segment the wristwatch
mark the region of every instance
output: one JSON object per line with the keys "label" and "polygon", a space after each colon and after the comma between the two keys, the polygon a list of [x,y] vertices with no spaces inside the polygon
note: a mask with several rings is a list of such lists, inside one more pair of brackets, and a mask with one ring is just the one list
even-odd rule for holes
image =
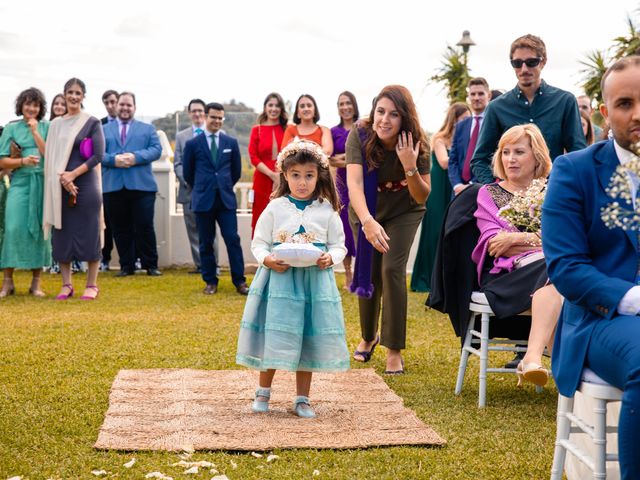
{"label": "wristwatch", "polygon": [[411,177],[417,173],[418,172],[418,168],[417,167],[413,167],[415,168],[405,171],[405,173],[407,177]]}

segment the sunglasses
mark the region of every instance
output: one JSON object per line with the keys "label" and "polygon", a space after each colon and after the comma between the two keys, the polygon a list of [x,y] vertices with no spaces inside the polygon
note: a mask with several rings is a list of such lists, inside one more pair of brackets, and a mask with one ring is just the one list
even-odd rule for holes
{"label": "sunglasses", "polygon": [[523,59],[511,59],[510,62],[513,68],[520,69],[524,64],[530,68],[537,67],[541,63],[542,59],[541,57],[535,57],[531,58]]}

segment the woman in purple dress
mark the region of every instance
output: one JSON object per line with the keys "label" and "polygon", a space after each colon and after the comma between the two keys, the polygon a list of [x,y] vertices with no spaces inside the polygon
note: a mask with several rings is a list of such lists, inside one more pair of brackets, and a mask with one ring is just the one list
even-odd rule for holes
{"label": "woman in purple dress", "polygon": [[345,243],[347,250],[347,255],[343,262],[345,273],[345,289],[348,289],[352,281],[353,276],[352,269],[352,260],[356,253],[354,239],[348,218],[348,214],[349,198],[346,177],[345,143],[350,130],[354,123],[359,117],[359,112],[356,100],[354,94],[348,91],[344,91],[339,95],[338,102],[338,110],[340,118],[340,123],[331,129],[331,133],[334,147],[333,156],[330,157],[330,163],[332,167],[336,168],[336,186],[343,207],[340,214],[344,229],[345,235]]}

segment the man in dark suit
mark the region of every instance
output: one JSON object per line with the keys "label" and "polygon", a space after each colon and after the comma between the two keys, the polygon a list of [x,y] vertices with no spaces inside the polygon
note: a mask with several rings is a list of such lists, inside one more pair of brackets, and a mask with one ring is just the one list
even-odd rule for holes
{"label": "man in dark suit", "polygon": [[448,174],[455,196],[463,190],[471,183],[475,183],[476,179],[471,170],[471,162],[482,122],[484,112],[491,98],[491,91],[486,80],[480,76],[470,80],[467,87],[468,95],[468,102],[472,111],[472,116],[461,120],[456,126],[449,157]]}
{"label": "man in dark suit", "polygon": [[101,121],[102,125],[106,125],[110,122],[115,121],[117,117],[117,108],[118,92],[110,89],[104,92],[102,96],[102,101],[104,106],[107,111],[107,116],[102,118]]}
{"label": "man in dark suit", "polygon": [[560,156],[554,163],[542,212],[542,243],[548,267],[549,278],[565,299],[557,329],[552,355],[553,374],[560,394],[572,397],[581,380],[583,368],[587,366],[605,381],[623,391],[618,434],[618,447],[622,479],[640,479],[640,272],[638,268],[640,256],[637,219],[630,221],[634,228],[625,229],[605,226],[602,208],[616,201],[632,215],[639,210],[640,179],[637,166],[628,172],[621,188],[631,194],[632,203],[619,197],[611,198],[606,191],[613,173],[621,165],[633,168],[638,159],[640,135],[640,56],[631,56],[619,60],[608,69],[601,81],[604,103],[600,111],[607,120],[613,134],[613,140],[597,143],[586,149]]}
{"label": "man in dark suit", "polygon": [[[105,210],[104,215],[105,226],[104,235],[104,242],[102,250],[102,257],[100,266],[100,270],[104,272],[109,270],[109,265],[111,261],[111,253],[113,249],[113,234],[108,216]],[[103,127],[112,121],[115,121],[117,116],[117,109],[116,111],[118,93],[114,90],[105,90],[102,96],[102,100],[108,115],[100,120]]]}
{"label": "man in dark suit", "polygon": [[237,140],[221,132],[224,119],[224,107],[218,103],[209,103],[206,107],[206,125],[205,132],[186,142],[183,159],[183,175],[186,182],[192,189],[191,208],[195,213],[198,230],[202,275],[206,285],[203,294],[216,294],[218,281],[216,271],[217,263],[213,247],[215,236],[215,224],[218,224],[228,252],[232,280],[239,294],[246,295],[249,291],[244,274],[244,262],[238,229],[236,210],[237,204],[233,187],[241,175],[241,158]]}
{"label": "man in dark suit", "polygon": [[201,273],[201,264],[199,250],[198,233],[195,214],[191,209],[191,187],[185,182],[183,172],[183,153],[186,142],[198,135],[204,133],[205,127],[205,109],[206,105],[202,99],[192,99],[188,105],[188,110],[192,123],[192,125],[176,134],[175,150],[174,155],[174,172],[179,183],[179,187],[176,202],[183,205],[183,216],[192,256],[195,267],[195,270],[188,273]]}
{"label": "man in dark suit", "polygon": [[134,120],[136,104],[134,93],[124,92],[118,96],[117,111],[117,120],[104,125],[105,143],[105,154],[102,165],[104,207],[110,220],[117,249],[119,254],[121,269],[117,276],[124,277],[135,273],[136,250],[148,275],[159,276],[157,247],[154,226],[154,208],[157,186],[150,163],[160,158],[162,150],[158,136],[152,125]]}

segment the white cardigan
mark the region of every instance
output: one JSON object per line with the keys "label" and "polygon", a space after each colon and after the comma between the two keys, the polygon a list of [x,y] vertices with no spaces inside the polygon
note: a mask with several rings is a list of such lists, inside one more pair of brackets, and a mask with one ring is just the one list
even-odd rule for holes
{"label": "white cardigan", "polygon": [[270,255],[274,243],[278,241],[279,233],[284,231],[292,235],[298,232],[302,224],[306,233],[314,235],[314,243],[325,243],[335,265],[342,262],[346,255],[345,236],[342,222],[339,215],[333,208],[329,202],[325,200],[321,202],[317,199],[303,210],[299,210],[287,197],[279,197],[271,200],[257,221],[251,246],[251,251],[260,264],[264,266],[264,258]]}

